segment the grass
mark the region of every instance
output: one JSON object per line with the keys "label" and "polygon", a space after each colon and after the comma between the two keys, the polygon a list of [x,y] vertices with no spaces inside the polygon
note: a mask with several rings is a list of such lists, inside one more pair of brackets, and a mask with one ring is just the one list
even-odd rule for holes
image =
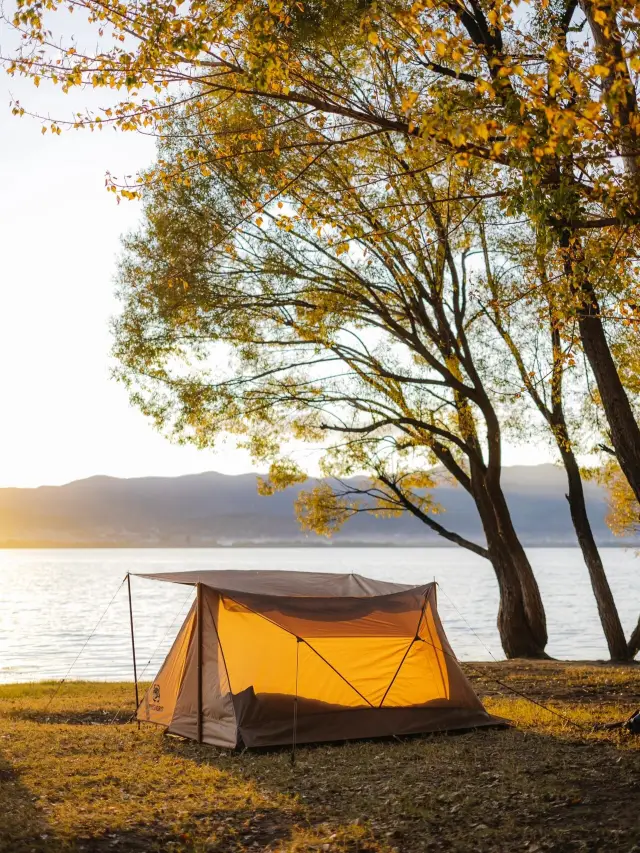
{"label": "grass", "polygon": [[[69,683],[48,706],[55,684],[0,686],[0,852],[9,853],[80,851],[165,851],[227,853],[330,851],[334,853],[410,853],[414,851],[502,852],[583,851],[640,851],[640,740],[621,730],[592,730],[593,724],[623,719],[640,705],[640,668],[545,664],[478,664],[467,670],[490,710],[517,723],[512,730],[489,730],[388,742],[367,742],[299,749],[296,767],[291,767],[287,751],[234,754],[164,735],[158,729],[127,723],[131,708],[131,684]],[[496,677],[574,719],[580,729],[495,685]]]}

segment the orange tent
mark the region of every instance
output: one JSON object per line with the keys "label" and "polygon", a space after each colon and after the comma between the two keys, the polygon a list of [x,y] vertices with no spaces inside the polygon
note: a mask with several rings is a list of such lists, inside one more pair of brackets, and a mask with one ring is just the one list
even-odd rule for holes
{"label": "orange tent", "polygon": [[223,747],[253,747],[408,734],[484,726],[505,722],[487,714],[451,651],[437,613],[435,583],[413,586],[377,581],[357,575],[262,571],[208,571],[140,575],[147,578],[197,586],[197,596],[159,673],[138,707],[137,719],[158,724],[173,733]]}

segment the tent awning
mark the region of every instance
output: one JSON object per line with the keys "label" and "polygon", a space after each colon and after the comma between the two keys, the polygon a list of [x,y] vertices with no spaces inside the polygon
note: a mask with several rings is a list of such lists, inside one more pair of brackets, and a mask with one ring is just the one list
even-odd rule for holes
{"label": "tent awning", "polygon": [[366,598],[386,596],[415,590],[424,595],[432,584],[410,585],[376,580],[356,574],[260,570],[203,570],[195,571],[156,573],[139,573],[134,576],[167,582],[193,586],[199,583],[214,590],[229,593],[243,593],[263,596],[325,598]]}

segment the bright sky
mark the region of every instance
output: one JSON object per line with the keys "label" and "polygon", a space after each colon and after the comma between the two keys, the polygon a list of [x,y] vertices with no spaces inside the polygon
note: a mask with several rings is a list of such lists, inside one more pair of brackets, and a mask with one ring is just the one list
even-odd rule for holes
{"label": "bright sky", "polygon": [[[248,456],[230,444],[213,453],[169,444],[129,403],[126,390],[111,378],[109,319],[118,308],[112,290],[120,235],[134,225],[141,210],[131,201],[116,206],[115,197],[104,189],[105,171],[118,175],[133,174],[153,159],[154,141],[132,133],[68,131],[59,136],[42,135],[39,123],[30,118],[12,118],[9,103],[13,95],[27,109],[60,117],[86,106],[88,99],[102,105],[105,95],[92,92],[66,96],[43,83],[38,90],[29,82],[8,76],[0,69],[0,183],[2,187],[0,235],[0,487],[57,484],[97,474],[119,476],[174,475],[211,470],[234,473],[252,470]],[[506,464],[546,462],[546,453],[533,447],[507,449]],[[0,31],[3,53],[10,43],[10,34]]]}

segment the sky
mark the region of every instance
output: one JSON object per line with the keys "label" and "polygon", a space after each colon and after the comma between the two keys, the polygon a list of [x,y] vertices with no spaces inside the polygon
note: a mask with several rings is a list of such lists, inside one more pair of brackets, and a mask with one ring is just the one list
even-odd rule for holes
{"label": "sky", "polygon": [[[99,474],[122,477],[179,475],[209,470],[232,474],[253,470],[248,454],[228,442],[214,452],[170,444],[129,402],[126,389],[112,378],[110,319],[118,310],[113,284],[121,234],[134,227],[141,211],[137,202],[116,203],[115,196],[104,189],[105,173],[132,174],[150,163],[154,155],[153,140],[135,133],[65,131],[59,136],[43,135],[38,120],[11,116],[10,100],[17,98],[26,109],[59,118],[90,104],[103,105],[105,94],[92,91],[66,95],[43,82],[37,90],[29,81],[7,76],[0,68],[0,280],[0,487],[54,485]],[[541,447],[506,447],[505,464],[534,464],[548,459]],[[10,45],[11,33],[0,30],[2,53]]]}

